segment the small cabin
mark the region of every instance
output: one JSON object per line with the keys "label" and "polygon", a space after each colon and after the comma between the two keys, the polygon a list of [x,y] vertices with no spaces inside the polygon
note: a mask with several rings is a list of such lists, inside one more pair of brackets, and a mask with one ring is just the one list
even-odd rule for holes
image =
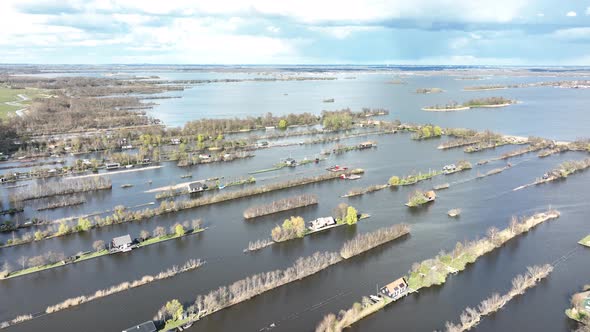
{"label": "small cabin", "polygon": [[286,158],[284,162],[287,166],[292,167],[298,166],[297,165],[297,163],[295,159],[291,158]]}
{"label": "small cabin", "polygon": [[436,198],[436,193],[433,191],[429,191],[424,194],[426,199],[428,200],[426,201],[434,201]]}
{"label": "small cabin", "polygon": [[208,189],[208,187],[205,183],[201,182],[193,182],[188,184],[188,189],[190,193],[194,193],[201,192],[207,189]]}
{"label": "small cabin", "polygon": [[142,323],[133,327],[124,330],[121,332],[156,332],[157,330],[155,325],[153,321],[148,321],[143,323]]}
{"label": "small cabin", "polygon": [[181,142],[182,141],[178,138],[171,138],[170,142],[171,142],[172,145],[179,145]]}
{"label": "small cabin", "polygon": [[110,245],[112,250],[122,251],[123,252],[132,250],[132,240],[129,234],[123,236],[117,237],[112,240]]}
{"label": "small cabin", "polygon": [[408,285],[405,279],[406,278],[400,278],[385,286],[380,289],[380,293],[392,299],[396,299],[406,294],[408,290]]}
{"label": "small cabin", "polygon": [[118,163],[109,163],[105,164],[106,171],[107,170],[111,170],[120,168],[120,164]]}
{"label": "small cabin", "polygon": [[336,224],[336,222],[334,218],[330,216],[331,217],[325,217],[316,219],[309,222],[309,229],[313,231],[316,231],[326,227],[332,226]]}
{"label": "small cabin", "polygon": [[453,172],[457,170],[457,168],[455,164],[449,164],[451,165],[447,165],[443,167],[443,172],[448,173]]}
{"label": "small cabin", "polygon": [[358,146],[359,149],[366,149],[374,147],[376,145],[373,142],[369,141],[361,143]]}

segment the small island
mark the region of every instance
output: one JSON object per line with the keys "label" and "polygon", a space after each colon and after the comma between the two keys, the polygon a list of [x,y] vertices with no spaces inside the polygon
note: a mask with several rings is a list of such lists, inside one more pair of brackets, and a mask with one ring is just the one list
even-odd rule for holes
{"label": "small island", "polygon": [[441,93],[445,91],[444,90],[440,88],[420,88],[416,90],[416,93],[421,94],[422,94]]}
{"label": "small island", "polygon": [[447,112],[468,110],[474,108],[492,108],[505,107],[516,103],[516,101],[508,99],[501,97],[490,97],[488,98],[471,99],[462,104],[453,101],[445,105],[438,105],[430,106],[422,108],[423,111],[442,112]]}
{"label": "small island", "polygon": [[417,207],[427,203],[435,201],[436,197],[436,193],[433,191],[424,192],[420,190],[415,190],[410,197],[408,203],[405,204],[406,206],[411,207]]}
{"label": "small island", "polygon": [[586,325],[590,325],[590,285],[586,285],[582,292],[574,294],[571,299],[572,307],[566,310],[565,313],[568,317],[582,324]]}

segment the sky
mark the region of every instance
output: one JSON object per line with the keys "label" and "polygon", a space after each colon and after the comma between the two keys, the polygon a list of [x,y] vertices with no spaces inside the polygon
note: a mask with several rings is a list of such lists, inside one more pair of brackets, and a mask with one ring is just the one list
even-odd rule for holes
{"label": "sky", "polygon": [[77,64],[342,64],[460,65],[590,65],[590,0],[389,0],[65,0],[0,0],[0,63]]}

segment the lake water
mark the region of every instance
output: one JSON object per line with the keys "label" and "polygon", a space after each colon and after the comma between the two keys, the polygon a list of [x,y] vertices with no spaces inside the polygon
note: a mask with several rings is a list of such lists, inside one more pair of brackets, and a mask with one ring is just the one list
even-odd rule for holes
{"label": "lake water", "polygon": [[[20,256],[35,256],[51,250],[70,254],[91,249],[92,242],[126,234],[136,238],[141,231],[201,217],[208,230],[198,235],[162,243],[118,255],[113,255],[0,282],[0,322],[21,314],[43,311],[47,305],[161,271],[192,258],[202,258],[209,263],[196,270],[11,327],[12,331],[118,331],[152,318],[165,301],[175,298],[188,304],[198,295],[256,273],[285,268],[301,257],[320,251],[335,251],[357,234],[404,222],[413,226],[411,235],[340,263],[313,276],[289,284],[195,322],[191,331],[258,331],[275,323],[274,331],[312,331],[325,314],[340,311],[379,287],[405,274],[413,263],[436,256],[440,250],[451,250],[456,242],[484,237],[487,227],[506,228],[512,215],[529,215],[552,206],[562,213],[560,218],[543,224],[480,259],[459,274],[449,277],[445,285],[422,290],[355,324],[350,331],[431,331],[444,328],[445,321],[457,321],[463,308],[475,305],[495,292],[504,293],[510,288],[511,279],[531,265],[550,263],[571,252],[572,256],[558,265],[548,279],[509,303],[503,310],[482,320],[476,331],[570,331],[576,327],[564,314],[571,294],[590,282],[590,251],[575,243],[590,232],[587,217],[590,212],[587,196],[590,172],[572,175],[566,180],[513,192],[513,188],[532,181],[564,161],[585,158],[586,154],[570,152],[541,159],[532,153],[509,160],[515,166],[497,175],[475,180],[476,175],[506,164],[501,160],[466,171],[395,190],[387,189],[355,198],[339,198],[352,188],[387,182],[388,177],[439,168],[464,158],[474,163],[519,148],[511,145],[469,155],[458,149],[442,151],[435,148],[445,139],[414,141],[404,133],[346,139],[339,143],[350,145],[370,139],[379,142],[376,149],[349,152],[315,164],[255,175],[259,185],[323,173],[325,167],[334,164],[365,168],[366,174],[358,181],[333,180],[157,217],[144,221],[106,227],[88,232],[0,250],[0,261],[16,262]],[[385,83],[398,77],[392,74],[345,73],[333,81],[250,82],[204,84],[164,95],[179,95],[183,98],[159,100],[151,114],[173,127],[201,117],[236,117],[306,112],[319,113],[324,109],[374,107],[390,109],[387,119],[490,130],[508,134],[542,136],[563,141],[587,136],[590,91],[548,88],[530,88],[464,93],[463,86],[546,81],[558,78],[536,77],[498,77],[475,81],[458,80],[449,76],[403,76],[403,86]],[[84,194],[88,202],[79,206],[38,213],[34,209],[44,202],[29,202],[22,218],[38,215],[50,219],[108,210],[119,204],[133,206],[156,201],[149,189],[189,181],[180,176],[192,172],[192,180],[221,176],[232,179],[271,166],[283,158],[315,158],[322,150],[335,146],[331,143],[256,150],[254,158],[178,169],[174,163],[163,163],[160,169],[110,175],[114,190]],[[242,252],[249,242],[269,237],[271,228],[293,214],[308,220],[328,215],[339,202],[346,202],[372,216],[352,227],[342,227],[247,254]],[[246,221],[241,216],[246,207],[304,193],[318,194],[319,205]],[[464,112],[438,113],[420,111],[420,107],[485,96],[502,96],[522,102],[502,109],[476,109]],[[435,203],[415,211],[403,205],[415,188],[426,189],[443,182],[452,183],[450,188],[440,192]],[[247,74],[151,72],[136,75],[157,75],[164,79],[234,78]],[[419,87],[441,87],[445,93],[424,95],[413,93]],[[453,207],[464,210],[459,219],[449,218],[445,213]],[[11,190],[1,186],[0,194],[5,204]],[[326,98],[335,98],[335,103],[321,103]],[[135,185],[127,190],[119,187],[128,183]],[[2,242],[13,235],[0,234]]]}

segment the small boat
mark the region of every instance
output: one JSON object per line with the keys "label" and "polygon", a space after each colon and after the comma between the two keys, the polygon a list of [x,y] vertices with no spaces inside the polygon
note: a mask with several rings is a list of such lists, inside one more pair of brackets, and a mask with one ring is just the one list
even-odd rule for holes
{"label": "small boat", "polygon": [[329,171],[334,172],[338,172],[345,171],[349,168],[348,167],[338,166],[340,165],[335,165],[328,168],[326,169]]}
{"label": "small boat", "polygon": [[127,165],[124,167],[128,169],[131,168],[135,167],[131,164]]}
{"label": "small boat", "polygon": [[460,209],[454,208],[456,209],[452,209],[448,211],[448,216],[452,217],[456,217],[460,215],[461,213],[461,209]]}
{"label": "small boat", "polygon": [[218,186],[218,190],[219,188],[220,190],[225,188],[226,186],[222,184],[221,184]]}
{"label": "small boat", "polygon": [[447,189],[451,186],[450,185],[449,183],[445,183],[443,184],[436,185],[432,188],[435,190],[438,190]]}
{"label": "small boat", "polygon": [[352,174],[344,174],[340,175],[341,180],[342,179],[349,180],[356,180],[361,178],[361,176],[360,175]]}

